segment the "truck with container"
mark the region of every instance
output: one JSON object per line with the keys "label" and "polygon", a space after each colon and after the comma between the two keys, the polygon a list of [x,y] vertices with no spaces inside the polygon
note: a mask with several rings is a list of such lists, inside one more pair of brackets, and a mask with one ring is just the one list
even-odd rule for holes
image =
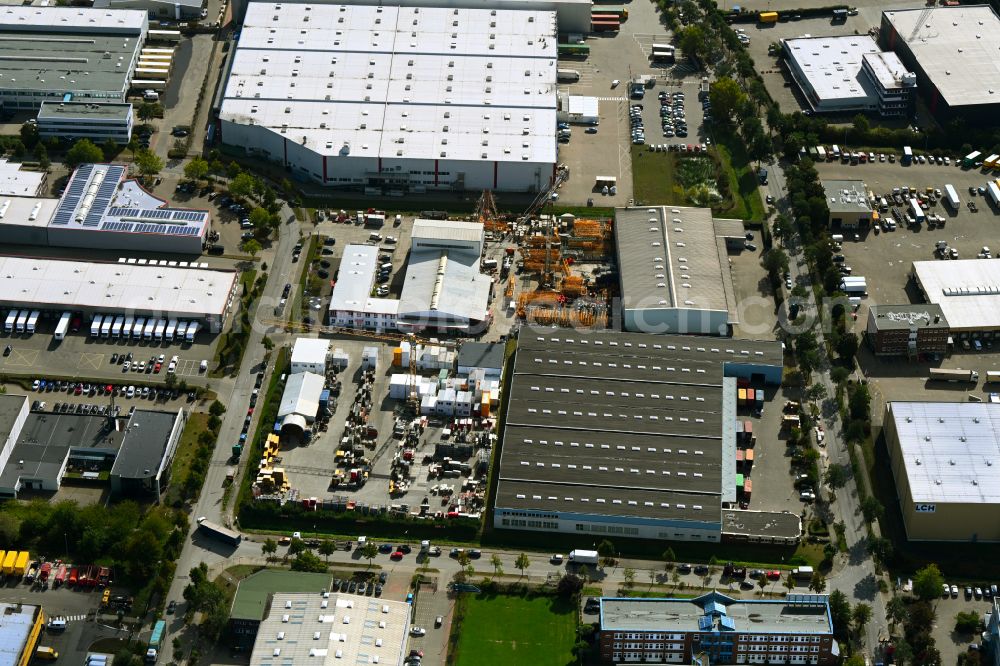
{"label": "truck with container", "polygon": [[116,316],[111,330],[111,338],[119,338],[121,337],[125,319],[124,315]]}
{"label": "truck with container", "polygon": [[986,187],[987,193],[990,200],[994,206],[1000,207],[1000,186],[998,186],[996,182],[989,182]]}
{"label": "truck with container", "polygon": [[671,45],[667,44],[660,44],[654,43],[652,46],[652,52],[651,57],[654,62],[658,62],[671,63],[675,62],[676,54],[675,48]]}
{"label": "truck with container", "polygon": [[942,381],[967,382],[978,383],[979,377],[978,371],[972,370],[955,369],[931,368],[929,371],[929,379]]}
{"label": "truck with container", "polygon": [[154,329],[154,340],[158,341],[163,339],[164,334],[166,326],[166,321],[162,319],[158,319],[156,323]]}
{"label": "truck with container", "polygon": [[25,333],[26,327],[27,319],[29,315],[29,311],[25,310],[20,310],[18,316],[16,323],[16,333]]}
{"label": "truck with container", "polygon": [[1000,154],[992,154],[983,161],[983,167],[987,170],[992,170],[996,168],[1000,165]]}
{"label": "truck with container", "polygon": [[600,557],[597,551],[593,550],[581,550],[577,549],[570,552],[569,555],[569,564],[582,565],[598,565]]}
{"label": "truck with container", "polygon": [[189,342],[193,342],[195,337],[199,329],[199,323],[194,321],[188,322],[185,334],[185,341]]}
{"label": "truck with container", "polygon": [[145,657],[145,663],[150,664],[155,664],[157,660],[159,651],[162,645],[166,629],[166,622],[163,620],[158,620],[154,626],[147,649]]}
{"label": "truck with container", "polygon": [[813,566],[800,566],[792,570],[792,577],[800,581],[811,580],[815,573]]}
{"label": "truck with container", "polygon": [[982,157],[982,153],[979,151],[974,151],[962,158],[962,168],[972,168],[980,161]]}
{"label": "truck with container", "polygon": [[34,334],[36,329],[38,320],[40,315],[40,311],[36,310],[30,312],[27,319],[26,324],[26,331],[29,335]]}
{"label": "truck with container", "polygon": [[242,539],[242,535],[240,533],[207,520],[201,520],[198,525],[198,531],[205,535],[213,537],[233,546],[238,546]]}
{"label": "truck with container", "polygon": [[12,310],[7,313],[5,324],[5,332],[9,334],[14,332],[15,327],[18,314],[18,310]]}
{"label": "truck with container", "polygon": [[15,561],[11,573],[16,576],[22,577],[26,576],[30,568],[30,553],[26,550],[17,552]]}
{"label": "truck with container", "polygon": [[571,83],[579,81],[580,77],[579,71],[571,69],[557,69],[557,81],[564,83]]}
{"label": "truck with container", "polygon": [[54,340],[63,340],[68,332],[72,317],[71,312],[64,312],[60,317],[54,332]]}
{"label": "truck with container", "polygon": [[107,315],[103,320],[101,324],[100,332],[100,336],[104,338],[109,338],[113,324],[115,318],[111,315]]}
{"label": "truck with container", "polygon": [[901,161],[901,165],[911,165],[913,158],[913,152],[911,146],[903,146],[903,153]]}
{"label": "truck with container", "polygon": [[945,184],[944,188],[945,192],[945,198],[951,208],[957,212],[959,208],[960,201],[956,190],[952,184]]}
{"label": "truck with container", "polygon": [[868,292],[865,277],[845,277],[840,284],[840,290],[847,294],[863,295]]}
{"label": "truck with container", "polygon": [[99,314],[95,314],[91,324],[90,333],[90,337],[99,337],[103,320],[103,315]]}

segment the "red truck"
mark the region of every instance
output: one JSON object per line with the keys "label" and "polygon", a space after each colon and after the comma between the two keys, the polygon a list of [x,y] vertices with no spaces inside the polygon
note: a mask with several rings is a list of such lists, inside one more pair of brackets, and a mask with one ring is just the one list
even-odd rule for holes
{"label": "red truck", "polygon": [[71,568],[68,580],[67,585],[71,587],[77,584],[78,581],[79,571],[78,567],[75,566]]}
{"label": "red truck", "polygon": [[64,584],[66,579],[67,573],[67,565],[59,563],[54,579],[54,587],[58,587]]}
{"label": "red truck", "polygon": [[97,582],[100,587],[106,587],[111,584],[110,571],[110,567],[100,567],[98,571],[97,578]]}
{"label": "red truck", "polygon": [[38,577],[41,582],[47,582],[53,565],[49,562],[44,562],[41,566]]}

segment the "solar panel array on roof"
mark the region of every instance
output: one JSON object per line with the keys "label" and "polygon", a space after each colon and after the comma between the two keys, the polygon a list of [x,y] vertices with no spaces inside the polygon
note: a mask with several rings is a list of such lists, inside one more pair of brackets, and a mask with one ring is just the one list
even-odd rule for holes
{"label": "solar panel array on roof", "polygon": [[129,232],[133,231],[133,223],[129,222],[117,222],[107,222],[103,225],[102,230],[106,231],[125,232]]}
{"label": "solar panel array on roof", "polygon": [[173,219],[177,220],[194,221],[199,221],[204,215],[204,213],[196,211],[174,211]]}
{"label": "solar panel array on roof", "polygon": [[106,175],[100,186],[87,215],[83,222],[83,226],[88,227],[96,227],[100,226],[101,221],[106,212],[118,186],[120,180],[124,172],[124,168],[120,166],[109,166]]}
{"label": "solar panel array on roof", "polygon": [[170,219],[172,211],[163,209],[148,209],[141,212],[141,217],[148,219]]}
{"label": "solar panel array on roof", "polygon": [[52,221],[52,225],[68,225],[76,208],[79,203],[94,167],[91,163],[80,167],[75,173],[71,180],[55,214]]}

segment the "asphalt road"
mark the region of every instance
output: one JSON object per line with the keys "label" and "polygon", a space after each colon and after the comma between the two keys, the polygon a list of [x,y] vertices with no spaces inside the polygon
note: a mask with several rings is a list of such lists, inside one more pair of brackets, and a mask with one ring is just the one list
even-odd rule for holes
{"label": "asphalt road", "polygon": [[[833,493],[824,485],[821,490],[837,520],[844,523],[848,550],[846,561],[838,560],[832,574],[827,580],[827,592],[836,589],[845,593],[852,603],[866,603],[872,607],[872,618],[865,628],[865,645],[870,652],[878,646],[880,640],[888,637],[885,607],[886,598],[878,589],[878,581],[872,560],[867,551],[867,524],[861,512],[857,489],[858,480],[852,476],[847,484]],[[821,473],[832,464],[846,465],[850,470],[850,457],[844,441],[842,427],[834,401],[828,398],[821,407],[821,418],[826,434],[826,446],[821,457]],[[815,317],[818,311],[807,263],[796,237],[785,242],[789,258],[789,271],[794,284],[806,286],[807,302],[801,308],[808,317]],[[780,163],[765,164],[768,171],[768,183],[764,188],[765,192],[773,196],[780,211],[789,213],[785,177]],[[836,388],[830,377],[830,366],[824,357],[824,365],[813,373],[813,378],[826,388],[827,396],[836,396]],[[821,324],[813,327],[819,348],[825,348],[825,338]]]}

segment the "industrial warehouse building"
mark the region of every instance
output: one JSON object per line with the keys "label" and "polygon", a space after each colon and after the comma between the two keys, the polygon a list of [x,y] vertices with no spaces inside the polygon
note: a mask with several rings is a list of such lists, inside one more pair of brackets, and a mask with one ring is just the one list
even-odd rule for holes
{"label": "industrial warehouse building", "polygon": [[325,376],[326,372],[327,357],[329,356],[331,344],[329,340],[313,338],[300,338],[296,339],[293,345],[291,356],[291,365],[290,370],[292,374],[305,372],[309,372],[320,375]]}
{"label": "industrial warehouse building", "polygon": [[328,574],[269,569],[263,569],[239,581],[229,614],[229,631],[232,647],[245,651],[252,649],[262,623],[268,615],[275,594],[306,593],[314,593],[320,590],[329,590],[333,581],[332,576]]}
{"label": "industrial warehouse building", "polygon": [[850,35],[825,37],[804,37],[784,40],[783,45],[790,72],[813,110],[817,112],[841,113],[854,111],[875,112],[884,117],[909,116],[913,109],[917,82],[916,75],[907,69],[896,54],[891,51],[883,52],[873,38],[867,35]]}
{"label": "industrial warehouse building", "polygon": [[832,228],[837,227],[847,229],[867,228],[871,223],[873,218],[873,212],[867,197],[867,189],[863,181],[857,180],[822,180],[821,184],[825,191],[827,206],[829,210],[829,224]]}
{"label": "industrial warehouse building", "polygon": [[892,355],[918,358],[933,354],[944,354],[948,351],[949,339],[951,333],[949,324],[940,306],[932,304],[870,305],[866,333],[867,340],[876,355]]}
{"label": "industrial warehouse building", "polygon": [[310,427],[319,413],[322,395],[324,391],[325,379],[323,375],[306,371],[290,374],[285,385],[277,414],[279,430],[283,437],[289,437],[301,440],[308,437],[311,431]]}
{"label": "industrial warehouse building", "polygon": [[275,666],[286,664],[317,666],[338,666],[342,664],[374,664],[393,665],[402,664],[408,655],[407,649],[412,607],[410,603],[381,598],[373,599],[357,595],[314,591],[307,593],[292,593],[276,592],[271,596],[265,618],[260,622],[249,662],[250,666]]}
{"label": "industrial warehouse building", "polygon": [[909,9],[895,9],[883,12],[879,35],[883,46],[896,52],[900,59],[916,76],[930,111],[943,120],[959,116],[969,121],[993,124],[1000,111],[1000,51],[996,47],[995,37],[1000,31],[1000,19],[989,4],[947,7],[924,7]]}
{"label": "industrial warehouse building", "polygon": [[[558,19],[559,33],[588,33],[591,28],[591,14],[592,4],[591,0],[493,0],[489,6],[498,9],[556,12]],[[411,8],[426,8],[479,9],[484,5],[476,0],[393,0],[392,5]],[[235,23],[242,23],[250,0],[236,0],[231,6]],[[323,0],[339,5],[367,6],[383,4],[378,0]],[[318,3],[314,0],[293,0],[315,6]],[[285,6],[292,3],[284,2]]]}
{"label": "industrial warehouse building", "polygon": [[485,329],[491,320],[489,308],[493,284],[492,278],[480,272],[480,260],[485,237],[483,224],[476,222],[444,221],[417,219],[413,224],[410,250],[400,299],[371,297],[376,275],[379,269],[378,248],[370,245],[349,245],[345,247],[337,281],[332,293],[328,313],[328,323],[333,326],[381,331],[399,330],[409,332],[432,330],[467,333]]}
{"label": "industrial warehouse building", "polygon": [[[714,591],[691,599],[659,598],[601,598],[600,605],[599,645],[601,661],[616,664],[632,662],[682,664],[699,663],[722,664],[814,664],[828,666],[840,663],[839,645],[834,638],[828,596],[812,594],[789,594],[781,600],[736,599]],[[708,657],[702,662],[698,656]]]}
{"label": "industrial warehouse building", "polygon": [[279,163],[297,177],[332,187],[361,190],[370,195],[492,189],[501,191],[536,192],[547,189],[556,171],[556,16],[549,11],[250,2],[219,112],[221,141],[228,147]]}
{"label": "industrial warehouse building", "polygon": [[35,651],[46,623],[46,616],[41,606],[21,603],[8,603],[0,602],[0,659],[0,663],[15,666],[23,666],[34,662]]}
{"label": "industrial warehouse building", "polygon": [[0,401],[0,436],[5,442],[0,455],[0,498],[17,498],[22,491],[56,492],[65,480],[108,478],[113,495],[157,499],[167,483],[171,464],[186,422],[185,411],[170,412],[136,409],[129,415],[113,418],[101,415],[28,411],[28,397],[20,395],[2,395]]}
{"label": "industrial warehouse building", "polygon": [[574,534],[589,546],[594,539],[623,537],[718,542],[730,531],[723,524],[735,526],[739,540],[796,541],[801,526],[797,514],[739,511],[737,505],[736,449],[737,378],[750,379],[761,387],[781,384],[782,350],[779,342],[735,340],[566,330],[544,334],[521,330],[504,418],[493,523],[496,529],[514,529]]}
{"label": "industrial warehouse building", "polygon": [[201,268],[131,263],[105,263],[55,260],[24,257],[0,256],[0,307],[6,317],[9,310],[36,310],[57,316],[66,311],[79,313],[86,322],[99,315],[121,315],[129,318],[154,317],[194,321],[201,328],[215,333],[219,332],[237,297],[237,272]]}
{"label": "industrial warehouse building", "polygon": [[614,229],[621,288],[624,330],[651,333],[677,333],[728,336],[732,325],[738,323],[732,273],[728,253],[741,251],[745,243],[744,229],[741,221],[713,219],[711,209],[682,207],[616,208]]}
{"label": "industrial warehouse building", "polygon": [[[209,231],[211,219],[207,211],[167,207],[167,202],[144,190],[138,182],[127,177],[127,166],[112,164],[83,164],[73,173],[60,199],[32,196],[6,196],[0,193],[0,240],[4,243],[191,255],[200,255]],[[30,183],[34,182],[34,173],[17,172]],[[12,181],[15,177],[14,173],[8,173]]]}
{"label": "industrial warehouse building", "polygon": [[148,31],[147,13],[143,11],[119,11],[54,5],[45,7],[31,6],[3,6],[0,11],[0,107],[6,112],[37,110],[42,103],[70,101],[94,103],[123,102],[130,87],[140,50]]}
{"label": "industrial warehouse building", "polygon": [[1000,445],[1000,405],[992,403],[946,402],[888,402],[885,409],[884,436],[894,478],[899,506],[908,539],[919,541],[1000,542]]}
{"label": "industrial warehouse building", "polygon": [[1000,338],[1000,269],[999,262],[969,259],[944,262],[938,261],[913,261],[910,275],[926,302],[939,306],[943,316],[947,321],[953,337],[957,341],[975,339],[989,340]]}
{"label": "industrial warehouse building", "polygon": [[57,138],[72,141],[85,138],[99,146],[109,140],[119,144],[128,144],[131,139],[134,119],[132,103],[109,103],[97,104],[85,102],[43,102],[36,117],[37,127],[41,139]]}

